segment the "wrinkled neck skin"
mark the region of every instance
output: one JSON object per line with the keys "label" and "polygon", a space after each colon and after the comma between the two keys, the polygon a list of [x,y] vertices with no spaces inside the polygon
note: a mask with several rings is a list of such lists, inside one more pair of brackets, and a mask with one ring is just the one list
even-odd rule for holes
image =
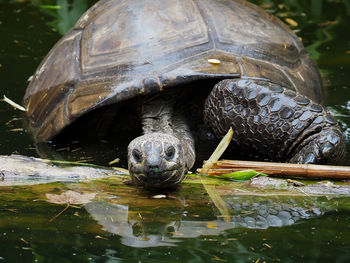
{"label": "wrinkled neck skin", "polygon": [[141,113],[143,132],[145,134],[150,134],[156,132],[167,134],[171,135],[177,138],[180,142],[184,150],[185,160],[187,170],[191,168],[195,161],[195,145],[193,137],[185,116],[181,111],[177,111],[175,103],[170,99],[166,99],[158,98],[142,104],[141,108]]}
{"label": "wrinkled neck skin", "polygon": [[142,123],[143,135],[134,139],[129,145],[128,150],[128,155],[129,171],[132,179],[135,184],[144,186],[147,188],[162,188],[171,187],[181,182],[186,172],[193,166],[195,159],[195,147],[193,138],[185,117],[176,106],[175,102],[170,98],[158,97],[154,97],[148,100],[143,100],[140,104],[140,114]]}

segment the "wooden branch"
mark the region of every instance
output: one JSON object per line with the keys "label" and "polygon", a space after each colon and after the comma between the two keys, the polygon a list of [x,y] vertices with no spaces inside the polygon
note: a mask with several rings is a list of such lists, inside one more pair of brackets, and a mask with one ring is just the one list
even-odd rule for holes
{"label": "wooden branch", "polygon": [[350,167],[346,166],[317,165],[313,164],[299,164],[283,163],[261,162],[247,161],[225,160],[214,162],[214,165],[208,172],[209,175],[217,175],[229,173],[237,171],[246,170],[253,170],[273,176],[290,177],[297,177],[317,179],[335,179],[350,180]]}

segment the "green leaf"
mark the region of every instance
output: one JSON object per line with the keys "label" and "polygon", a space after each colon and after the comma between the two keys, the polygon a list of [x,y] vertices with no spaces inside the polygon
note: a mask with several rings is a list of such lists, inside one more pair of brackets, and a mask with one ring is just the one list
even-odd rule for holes
{"label": "green leaf", "polygon": [[215,175],[216,178],[226,179],[229,180],[242,181],[249,180],[254,177],[260,175],[264,176],[268,176],[268,175],[258,172],[254,170],[245,170],[243,171],[239,171],[225,174],[221,175]]}
{"label": "green leaf", "polygon": [[242,170],[244,171],[239,171],[225,174],[219,175],[205,175],[197,173],[191,174],[187,174],[186,177],[200,178],[202,177],[209,178],[208,183],[211,183],[211,180],[216,181],[212,179],[220,179],[234,181],[244,181],[249,180],[254,177],[257,176],[267,176],[269,175],[253,170]]}

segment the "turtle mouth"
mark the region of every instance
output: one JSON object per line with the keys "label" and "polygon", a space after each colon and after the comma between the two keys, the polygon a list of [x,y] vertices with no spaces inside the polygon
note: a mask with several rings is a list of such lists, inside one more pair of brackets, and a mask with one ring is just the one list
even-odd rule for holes
{"label": "turtle mouth", "polygon": [[172,169],[170,170],[158,171],[138,172],[134,172],[130,171],[130,174],[132,179],[137,185],[141,185],[149,189],[158,189],[163,188],[172,187],[180,183],[184,177],[184,174],[182,170],[176,169]]}

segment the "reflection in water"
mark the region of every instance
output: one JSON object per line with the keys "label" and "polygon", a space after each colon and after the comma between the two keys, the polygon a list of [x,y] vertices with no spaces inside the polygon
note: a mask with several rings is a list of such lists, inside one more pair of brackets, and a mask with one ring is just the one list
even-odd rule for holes
{"label": "reflection in water", "polygon": [[0,256],[7,262],[179,262],[256,262],[260,257],[260,262],[334,262],[349,262],[349,244],[350,201],[349,197],[337,198],[332,193],[317,197],[305,193],[289,191],[243,187],[242,183],[217,184],[215,188],[228,208],[228,217],[223,217],[199,182],[186,180],[177,191],[163,193],[150,193],[141,188],[130,187],[121,183],[121,178],[75,183],[42,184],[12,188],[1,186],[0,205]]}
{"label": "reflection in water", "polygon": [[306,198],[302,197],[293,198],[289,197],[253,197],[231,196],[224,199],[229,209],[231,216],[231,221],[227,222],[221,217],[213,214],[202,217],[196,216],[195,210],[201,210],[205,207],[190,208],[185,206],[181,209],[177,208],[172,210],[172,214],[164,211],[156,212],[151,204],[141,209],[127,204],[115,204],[108,202],[91,202],[84,207],[105,231],[121,236],[121,240],[122,244],[133,247],[144,247],[173,246],[182,239],[204,236],[221,235],[223,231],[235,228],[264,229],[272,227],[282,227],[291,225],[301,220],[321,216],[325,212],[330,210],[330,205],[316,197],[310,197]]}
{"label": "reflection in water", "polygon": [[[86,209],[99,224],[103,226],[103,230],[121,236],[121,240],[122,244],[133,247],[145,247],[168,246],[176,242],[176,240],[172,240],[168,235],[172,235],[167,231],[170,229],[176,229],[176,221],[170,221],[169,223],[157,224],[155,229],[153,223],[151,229],[148,229],[151,233],[147,233],[147,228],[143,224],[143,220],[141,217],[137,219],[137,215],[132,218],[129,218],[129,206],[125,205],[111,204],[101,202],[99,203],[90,203],[85,206]],[[131,212],[130,216],[133,215]]]}

